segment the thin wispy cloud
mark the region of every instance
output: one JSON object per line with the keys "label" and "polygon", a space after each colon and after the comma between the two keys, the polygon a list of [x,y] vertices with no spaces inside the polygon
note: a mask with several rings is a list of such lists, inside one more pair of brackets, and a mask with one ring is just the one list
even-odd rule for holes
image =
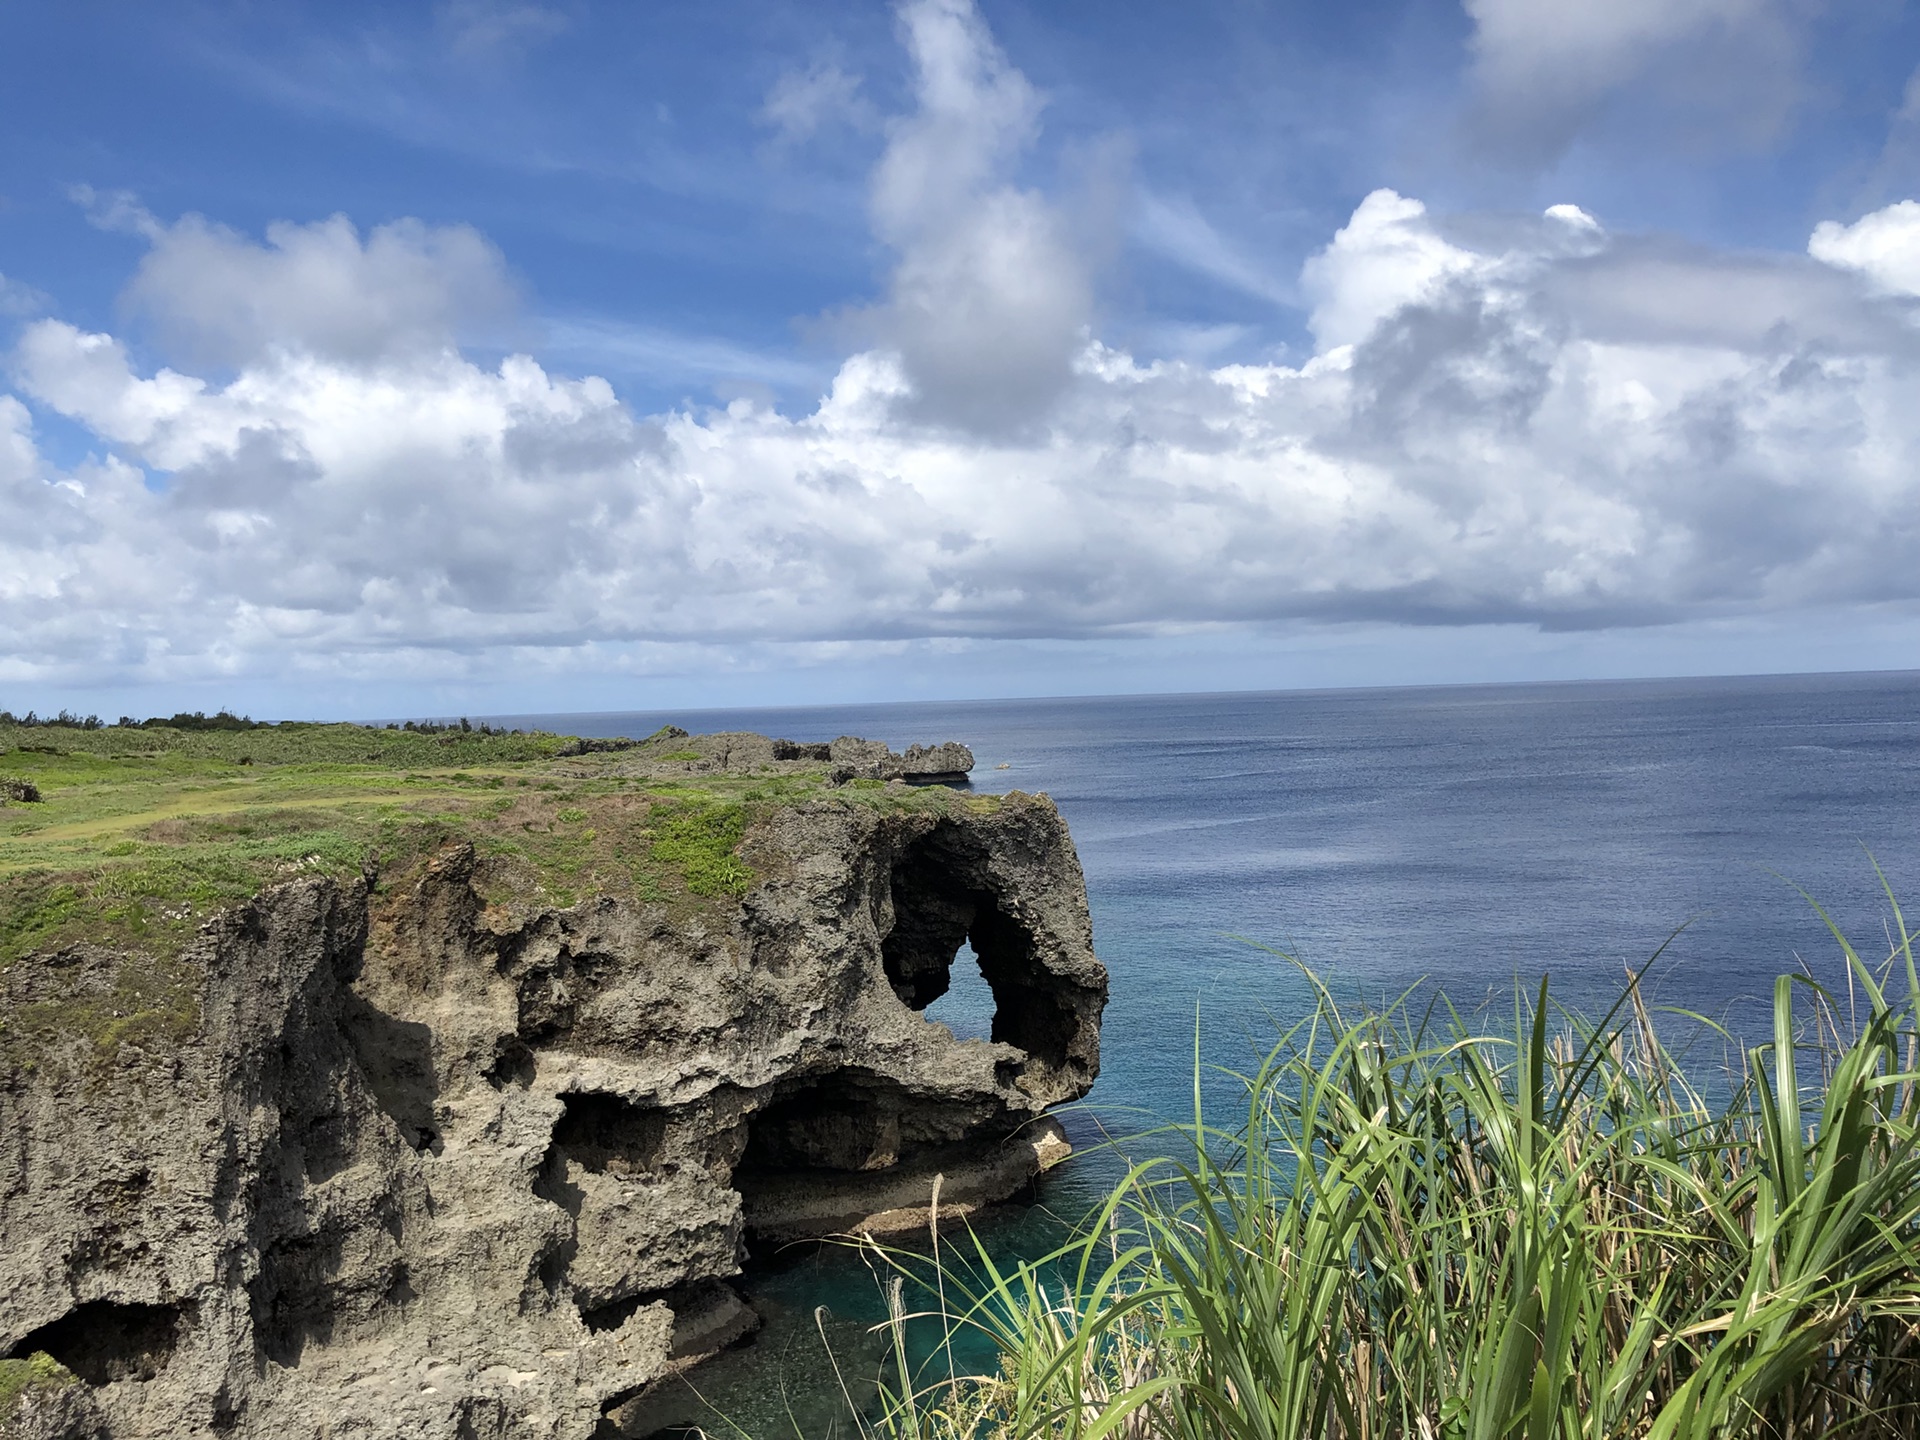
{"label": "thin wispy cloud", "polygon": [[757,349],[720,337],[684,334],[664,327],[615,323],[590,315],[548,316],[541,325],[541,354],[572,368],[599,368],[660,384],[704,384],[715,380],[746,381],[784,389],[811,387],[816,394],[830,378],[833,366],[810,363],[786,350]]}
{"label": "thin wispy cloud", "polygon": [[1139,244],[1191,271],[1207,277],[1244,294],[1278,305],[1298,304],[1299,292],[1291,278],[1277,277],[1240,245],[1223,236],[1189,199],[1161,196],[1143,188],[1137,197],[1132,236]]}

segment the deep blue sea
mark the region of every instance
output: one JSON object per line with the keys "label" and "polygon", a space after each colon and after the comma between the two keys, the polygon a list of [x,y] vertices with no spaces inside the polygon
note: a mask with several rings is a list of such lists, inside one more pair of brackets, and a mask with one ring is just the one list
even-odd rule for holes
{"label": "deep blue sea", "polygon": [[[853,733],[894,745],[960,739],[975,750],[975,789],[1047,791],[1068,821],[1086,873],[1098,952],[1112,974],[1099,1084],[1069,1129],[1081,1143],[1191,1114],[1196,1030],[1206,1062],[1246,1064],[1307,1004],[1307,984],[1287,954],[1312,967],[1340,998],[1379,1000],[1425,982],[1466,1010],[1491,1005],[1510,1016],[1515,981],[1530,988],[1546,973],[1560,1002],[1589,1011],[1616,993],[1624,973],[1667,947],[1652,973],[1654,998],[1759,1038],[1776,974],[1803,966],[1845,994],[1839,951],[1799,886],[1818,899],[1864,954],[1885,954],[1890,913],[1868,853],[1920,916],[1920,673],[1900,673],[1106,698],[496,718],[582,735],[646,734],[668,721],[694,731],[750,729],[802,741]],[[802,1263],[762,1284],[772,1309],[831,1293],[849,1308],[845,1260]],[[957,965],[955,992],[929,1012],[962,1032],[983,1032],[990,1005]],[[1064,1214],[1098,1191],[1112,1161],[1096,1156],[1052,1184],[1045,1201]],[[995,1242],[1017,1249],[1034,1228],[1016,1221]]]}

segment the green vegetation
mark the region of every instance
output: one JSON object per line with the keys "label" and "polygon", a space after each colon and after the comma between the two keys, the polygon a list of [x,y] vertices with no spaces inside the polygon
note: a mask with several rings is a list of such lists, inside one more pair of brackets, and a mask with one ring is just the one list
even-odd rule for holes
{"label": "green vegetation", "polygon": [[82,942],[102,946],[89,966],[63,968],[59,986],[31,986],[37,999],[0,1010],[0,1069],[28,1065],[63,1039],[84,1039],[104,1058],[129,1041],[183,1035],[198,1025],[198,974],[180,957],[207,918],[277,882],[316,874],[349,880],[371,872],[383,891],[403,890],[419,867],[450,844],[469,842],[482,860],[475,882],[492,905],[566,906],[593,894],[624,897],[686,913],[727,908],[755,879],[742,848],[754,825],[780,807],[829,793],[845,804],[909,807],[979,805],[980,798],[859,783],[828,790],[825,765],[750,773],[706,768],[704,741],[673,728],[620,746],[547,734],[509,734],[466,725],[384,729],[347,725],[259,724],[221,715],[190,725],[0,724],[0,771],[40,798],[0,803],[0,977],[26,957]]}
{"label": "green vegetation", "polygon": [[654,838],[649,851],[652,860],[677,867],[689,893],[698,896],[743,895],[753,875],[736,852],[745,830],[746,814],[741,805],[711,802],[676,802],[656,806],[648,822]]}
{"label": "green vegetation", "polygon": [[56,1391],[78,1383],[77,1377],[44,1352],[36,1352],[24,1359],[0,1359],[0,1434],[14,1421],[23,1401],[30,1393]]}
{"label": "green vegetation", "polygon": [[[1635,982],[1597,1025],[1555,1010],[1545,983],[1504,1034],[1480,1034],[1455,1014],[1346,1013],[1318,983],[1319,1007],[1245,1082],[1246,1110],[1229,1128],[1198,1112],[1172,1157],[1138,1164],[1077,1241],[1038,1263],[998,1270],[981,1251],[979,1301],[948,1321],[983,1328],[999,1349],[999,1372],[893,1395],[885,1428],[898,1437],[1168,1437],[1228,1440],[1731,1440],[1735,1437],[1908,1437],[1920,1429],[1920,982],[1903,923],[1891,962],[1875,974],[1846,948],[1863,1021],[1800,976],[1777,982],[1772,1043],[1750,1051],[1719,1102],[1692,1086],[1662,1041]],[[965,1276],[957,1266],[928,1280],[930,1292],[952,1298]],[[1906,998],[1886,997],[1892,974]]]}

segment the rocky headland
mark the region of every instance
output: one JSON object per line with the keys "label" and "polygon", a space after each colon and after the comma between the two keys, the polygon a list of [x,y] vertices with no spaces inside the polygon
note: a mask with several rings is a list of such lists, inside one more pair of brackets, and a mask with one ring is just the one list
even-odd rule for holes
{"label": "rocky headland", "polygon": [[[0,897],[15,910],[0,983],[0,1333],[14,1434],[40,1436],[602,1437],[645,1433],[649,1395],[675,1374],[750,1334],[757,1320],[732,1287],[753,1241],[926,1228],[937,1179],[943,1220],[1008,1198],[1067,1150],[1048,1108],[1084,1094],[1095,1078],[1107,976],[1093,953],[1082,873],[1064,822],[1045,796],[980,796],[912,783],[963,778],[973,757],[953,744],[895,753],[851,738],[816,747],[754,736],[662,733],[643,742],[474,743],[413,775],[430,800],[344,790],[312,803],[328,830],[277,791],[249,813],[199,789],[195,820],[175,801],[59,828],[60,806],[90,803],[73,777],[122,760],[151,775],[156,753],[34,757],[45,798],[17,843],[42,847]],[[279,876],[245,899],[196,914],[130,879],[189,859],[255,812]],[[962,1041],[921,1013],[946,990],[961,943],[969,941],[996,1005],[991,1040]],[[274,737],[252,735],[204,763],[251,767],[234,784],[257,785],[274,763]],[[49,876],[46,846],[94,846],[94,868]],[[223,839],[220,864],[255,851]]]}

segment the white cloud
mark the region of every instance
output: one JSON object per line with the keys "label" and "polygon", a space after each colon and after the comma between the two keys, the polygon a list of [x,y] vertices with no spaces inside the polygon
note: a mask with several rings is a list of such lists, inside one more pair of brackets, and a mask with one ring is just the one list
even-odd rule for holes
{"label": "white cloud", "polygon": [[35,288],[0,274],[0,315],[18,317],[39,313],[51,308],[51,298]]}
{"label": "white cloud", "polygon": [[901,32],[915,65],[918,109],[889,123],[889,142],[874,176],[871,203],[875,232],[899,254],[886,303],[867,317],[904,366],[907,405],[917,416],[982,432],[1005,433],[1036,421],[1065,388],[1092,309],[1091,284],[1085,260],[1071,245],[1060,217],[1041,195],[1010,182],[1012,168],[1037,131],[1041,101],[1023,75],[1009,64],[968,0],[910,0],[900,8]]}
{"label": "white cloud", "polygon": [[148,380],[132,376],[125,347],[108,334],[83,334],[60,320],[41,320],[25,329],[16,355],[22,373],[29,377],[35,396],[59,412],[84,422],[97,436],[110,441],[157,449],[163,462],[172,450],[162,436],[194,410],[194,401],[206,391],[205,381],[164,369]]}
{"label": "white cloud", "polygon": [[1350,344],[1364,338],[1383,319],[1404,307],[1432,300],[1450,277],[1466,274],[1483,263],[1482,258],[1446,242],[1427,222],[1425,205],[1384,188],[1368,195],[1328,246],[1305,264],[1302,284],[1312,303],[1310,325],[1322,349]]}
{"label": "white cloud", "polygon": [[1628,87],[1656,75],[1662,100],[1683,110],[1714,113],[1746,133],[1768,133],[1786,114],[1798,97],[1799,42],[1794,8],[1784,0],[1462,0],[1473,25],[1474,81],[1482,110],[1478,119],[1486,137],[1519,159],[1545,160],[1560,152],[1608,98]]}
{"label": "white cloud", "polygon": [[1814,258],[1837,267],[1860,272],[1889,292],[1920,297],[1920,201],[1903,200],[1866,215],[1850,226],[1833,221],[1822,221],[1811,235],[1808,250]]}
{"label": "white cloud", "polygon": [[167,341],[200,364],[242,366],[275,349],[302,351],[347,360],[363,360],[398,351],[431,351],[483,332],[512,312],[513,292],[500,252],[469,226],[434,227],[409,219],[375,227],[364,239],[344,215],[304,225],[280,221],[268,227],[264,246],[195,214],[166,227],[144,217],[151,246],[126,292],[128,306],[152,320]]}
{"label": "white cloud", "polygon": [[799,143],[834,124],[843,123],[864,129],[875,121],[873,109],[861,93],[861,79],[828,59],[817,59],[806,67],[785,70],[770,88],[762,107],[760,118],[786,143]]}
{"label": "white cloud", "polygon": [[[133,281],[140,301],[232,367],[142,365],[123,339],[47,318],[27,325],[9,365],[18,393],[0,403],[0,675],[163,678],[299,667],[305,675],[416,676],[480,662],[600,665],[610,646],[708,657],[758,646],[870,646],[920,639],[1077,638],[1295,621],[1531,624],[1562,629],[1776,614],[1817,606],[1920,607],[1910,556],[1920,535],[1920,331],[1882,273],[1899,207],[1814,240],[1816,256],[1731,255],[1609,232],[1570,204],[1532,218],[1444,217],[1391,190],[1370,194],[1301,275],[1319,351],[1302,365],[1221,365],[1127,353],[1085,337],[1089,282],[1042,197],[1007,178],[1038,117],[1038,101],[964,7],[924,0],[904,20],[919,70],[919,108],[895,124],[872,195],[878,232],[900,252],[875,344],[845,358],[816,408],[793,416],[744,400],[714,411],[637,416],[602,378],[571,378],[522,354],[483,366],[453,342],[499,295],[501,261],[479,236],[403,222],[360,236],[345,220],[273,228],[264,244],[201,221],[143,225],[152,250]],[[104,458],[63,470],[42,454],[23,398],[92,432]]]}
{"label": "white cloud", "polygon": [[[119,342],[50,320],[29,327],[15,361],[24,391],[167,475],[153,488],[117,461],[61,488],[26,436],[24,408],[0,404],[14,656],[155,670],[296,653],[311,665],[419,665],[421,653],[603,644],[822,643],[942,636],[1079,636],[1295,618],[1589,626],[1743,613],[1809,604],[1916,599],[1906,553],[1920,512],[1920,422],[1906,402],[1920,368],[1903,323],[1810,346],[1744,315],[1756,292],[1713,255],[1661,260],[1701,315],[1728,312],[1718,330],[1672,339],[1617,299],[1647,262],[1630,243],[1564,244],[1565,221],[1512,222],[1500,243],[1464,244],[1404,197],[1375,194],[1309,269],[1324,352],[1301,367],[1144,363],[1094,343],[1082,350],[1043,432],[986,439],[902,413],[910,376],[886,350],[851,356],[815,412],[792,418],[743,402],[713,413],[635,417],[602,381],[560,379],[523,356],[488,370],[449,350],[360,359],[276,349],[221,385],[169,371],[139,375]],[[1804,259],[1775,267],[1779,293],[1854,283]]]}
{"label": "white cloud", "polygon": [[1133,237],[1147,248],[1191,270],[1247,294],[1278,304],[1292,304],[1296,298],[1293,286],[1244,253],[1216,229],[1192,202],[1183,198],[1170,198],[1143,191],[1138,198]]}
{"label": "white cloud", "polygon": [[1577,205],[1569,203],[1559,203],[1547,207],[1543,213],[1546,218],[1568,226],[1578,231],[1597,232],[1602,228],[1593,216]]}

